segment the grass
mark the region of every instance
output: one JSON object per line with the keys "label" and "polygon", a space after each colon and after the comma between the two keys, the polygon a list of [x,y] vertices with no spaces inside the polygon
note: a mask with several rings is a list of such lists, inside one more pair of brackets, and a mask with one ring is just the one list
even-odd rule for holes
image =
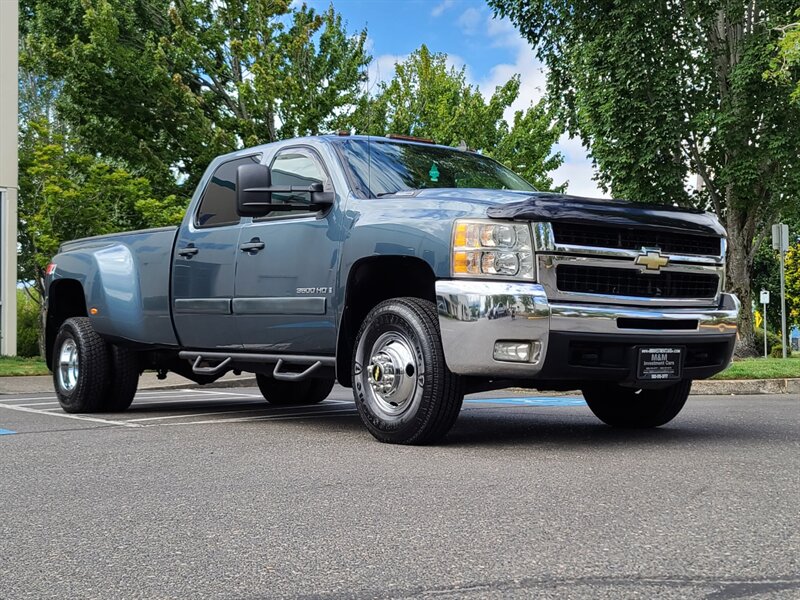
{"label": "grass", "polygon": [[712,379],[767,379],[800,378],[800,357],[796,356],[788,359],[776,358],[752,358],[736,360],[724,371],[716,375]]}
{"label": "grass", "polygon": [[[763,379],[800,378],[800,355],[792,358],[783,359],[777,358],[754,358],[737,360],[727,369],[713,378],[716,379]],[[0,360],[0,377],[13,376],[48,375],[49,372],[43,360],[36,358],[3,357]]]}
{"label": "grass", "polygon": [[45,363],[41,358],[27,358],[0,356],[0,377],[13,376],[48,375],[49,372]]}

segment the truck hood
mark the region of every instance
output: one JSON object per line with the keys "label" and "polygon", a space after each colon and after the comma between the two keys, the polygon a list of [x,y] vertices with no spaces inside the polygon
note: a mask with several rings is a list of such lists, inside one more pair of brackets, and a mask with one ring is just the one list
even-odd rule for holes
{"label": "truck hood", "polygon": [[714,214],[703,211],[612,199],[594,199],[557,193],[457,188],[430,188],[393,194],[393,198],[405,197],[438,201],[458,201],[473,205],[484,205],[489,218],[519,220],[613,225],[636,228],[646,228],[724,237],[725,231]]}
{"label": "truck hood", "polygon": [[725,231],[714,214],[699,210],[685,209],[660,205],[638,203],[621,200],[583,198],[569,195],[537,192],[526,194],[526,199],[492,206],[487,211],[487,215],[491,218],[503,219],[613,225],[626,227],[671,230],[678,232],[711,235],[725,237]]}

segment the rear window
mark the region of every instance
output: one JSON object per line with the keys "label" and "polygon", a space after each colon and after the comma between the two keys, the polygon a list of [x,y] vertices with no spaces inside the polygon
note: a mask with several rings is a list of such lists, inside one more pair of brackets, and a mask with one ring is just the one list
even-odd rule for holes
{"label": "rear window", "polygon": [[197,213],[196,222],[196,227],[214,227],[235,224],[239,224],[240,218],[236,211],[236,175],[238,167],[245,164],[259,164],[261,155],[253,155],[236,159],[222,164],[216,168],[203,193]]}

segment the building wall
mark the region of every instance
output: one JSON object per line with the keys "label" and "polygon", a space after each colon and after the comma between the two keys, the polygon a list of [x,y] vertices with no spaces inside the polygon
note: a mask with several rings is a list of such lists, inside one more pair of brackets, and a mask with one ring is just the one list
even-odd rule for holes
{"label": "building wall", "polygon": [[18,118],[18,5],[16,1],[0,0],[0,355],[16,355],[16,294],[17,272],[17,204],[18,169],[18,140],[17,136]]}

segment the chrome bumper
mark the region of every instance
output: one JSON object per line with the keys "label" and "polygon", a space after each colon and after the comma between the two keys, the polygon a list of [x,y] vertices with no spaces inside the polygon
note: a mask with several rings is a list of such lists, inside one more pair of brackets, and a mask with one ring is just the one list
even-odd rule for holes
{"label": "chrome bumper", "polygon": [[[630,307],[548,302],[544,287],[539,284],[491,281],[441,280],[436,282],[436,297],[446,362],[451,371],[459,374],[476,376],[534,378],[541,370],[547,357],[549,332],[600,333],[623,339],[626,334],[693,337],[714,334],[736,335],[739,302],[734,295],[722,294],[719,307],[706,309]],[[538,351],[533,352],[530,362],[523,363],[495,360],[494,348],[497,341],[538,342]],[[695,324],[690,328],[682,328],[687,322]],[[567,356],[550,359],[567,361]]]}

